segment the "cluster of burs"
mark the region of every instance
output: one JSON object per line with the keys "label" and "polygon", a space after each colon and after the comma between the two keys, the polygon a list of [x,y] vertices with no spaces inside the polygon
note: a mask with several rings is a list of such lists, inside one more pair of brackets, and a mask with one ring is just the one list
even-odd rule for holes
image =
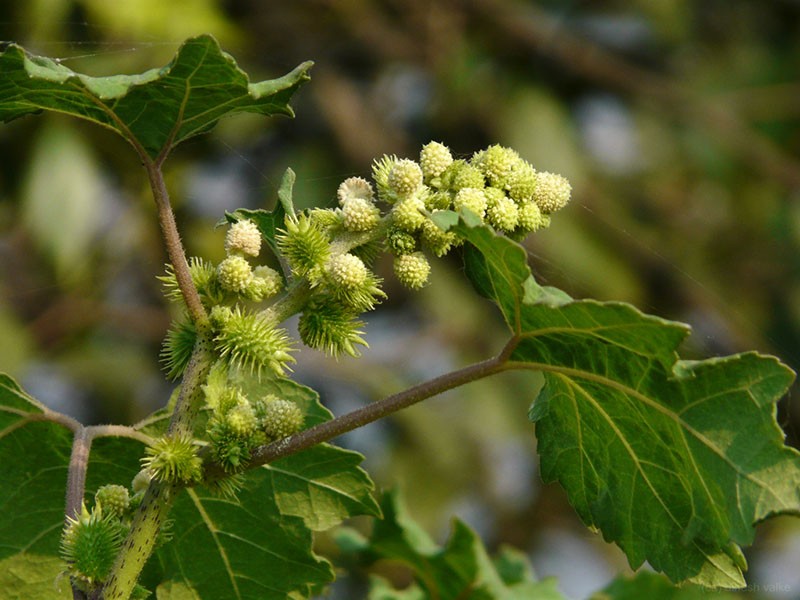
{"label": "cluster of burs", "polygon": [[[273,264],[283,271],[255,263],[262,251],[261,217],[275,218],[276,213],[249,213],[250,218],[231,217],[225,240],[226,258],[217,265],[195,258],[190,261],[190,274],[208,313],[217,363],[213,371],[233,381],[243,373],[260,378],[264,372],[283,377],[293,359],[293,340],[281,323],[299,312],[298,331],[302,343],[335,357],[344,354],[358,356],[358,346],[365,346],[360,315],[371,309],[386,296],[372,267],[383,249],[392,255],[396,278],[410,289],[419,289],[427,283],[430,271],[427,255],[441,257],[464,242],[455,231],[445,231],[435,223],[438,211],[457,211],[518,239],[549,224],[550,215],[569,201],[570,185],[562,176],[538,171],[511,149],[496,145],[474,154],[469,160],[454,159],[448,147],[432,141],[421,149],[419,162],[386,155],[373,164],[374,185],[359,176],[347,179],[337,188],[338,207],[287,214],[275,233]],[[232,475],[245,468],[253,448],[294,433],[302,426],[303,418],[294,403],[275,397],[249,398],[234,384],[218,386],[213,397],[206,391],[206,407],[211,414],[206,432],[212,458]],[[197,338],[196,326],[186,318],[170,329],[163,354],[171,377],[180,377],[188,363]],[[171,297],[182,303],[174,272],[163,278]],[[149,459],[150,470],[163,471],[156,454]],[[191,482],[190,473],[178,477]]]}
{"label": "cluster of burs", "polygon": [[[189,261],[189,272],[209,319],[200,325],[184,316],[173,324],[164,343],[163,358],[169,376],[175,380],[186,371],[200,336],[210,344],[214,362],[203,389],[206,421],[204,440],[185,435],[165,435],[150,444],[143,459],[143,468],[133,483],[133,494],[120,485],[103,486],[97,493],[94,508],[68,523],[62,539],[62,552],[70,567],[70,574],[91,588],[108,573],[132,511],[151,478],[169,485],[204,484],[223,493],[235,493],[239,478],[256,447],[291,436],[304,426],[303,410],[293,402],[271,394],[249,398],[240,382],[248,377],[284,376],[293,359],[293,340],[281,323],[299,312],[298,333],[303,344],[335,357],[344,354],[358,356],[358,346],[366,346],[359,317],[386,297],[373,267],[382,250],[390,252],[397,280],[410,289],[421,289],[431,274],[427,256],[441,257],[464,242],[457,232],[440,228],[436,214],[442,211],[454,211],[516,239],[549,225],[550,215],[569,202],[571,187],[563,176],[537,171],[513,150],[495,144],[467,159],[454,159],[448,147],[432,141],[421,149],[419,162],[387,155],[373,163],[373,184],[358,176],[347,179],[337,188],[338,206],[332,209],[314,209],[287,215],[275,236],[275,267],[253,264],[261,253],[263,237],[257,217],[239,219],[234,212],[225,240],[226,258],[217,265],[195,257]],[[169,298],[184,303],[175,273],[170,268],[162,278]],[[228,475],[204,480],[203,457],[210,457]],[[278,213],[259,213],[272,218]]]}

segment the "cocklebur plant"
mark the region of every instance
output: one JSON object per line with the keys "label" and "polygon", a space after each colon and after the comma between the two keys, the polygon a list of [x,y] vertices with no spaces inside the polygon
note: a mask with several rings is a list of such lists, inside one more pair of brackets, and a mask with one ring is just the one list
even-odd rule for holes
{"label": "cocklebur plant", "polygon": [[[377,157],[369,177],[349,177],[331,192],[335,207],[295,211],[292,199],[293,171],[287,170],[273,210],[238,209],[225,214],[225,257],[217,264],[184,254],[161,169],[176,145],[213,127],[220,118],[236,112],[293,115],[287,101],[308,78],[309,62],[277,80],[252,83],[209,35],[188,40],[167,67],[135,76],[88,77],[10,44],[1,55],[0,116],[6,120],[49,109],[101,124],[125,138],[140,159],[154,195],[169,262],[161,283],[178,316],[166,335],[161,357],[167,377],[178,383],[163,409],[136,425],[86,426],[35,401],[7,374],[0,377],[0,501],[12,518],[0,525],[1,597],[97,599],[158,598],[307,598],[322,591],[334,578],[332,564],[313,550],[313,535],[358,514],[377,518],[370,539],[345,529],[336,537],[351,566],[366,569],[378,558],[406,563],[416,583],[401,593],[387,580],[373,576],[371,597],[490,598],[560,598],[551,581],[537,581],[520,553],[504,549],[491,561],[476,534],[456,521],[450,543],[441,549],[412,524],[395,491],[377,501],[359,455],[327,443],[342,434],[464,384],[505,371],[542,372],[545,386],[529,392],[543,479],[560,482],[582,521],[622,549],[634,569],[646,561],[673,581],[725,588],[743,587],[746,564],[740,547],[752,543],[755,524],[773,515],[800,512],[800,454],[784,445],[774,406],[793,380],[793,373],[775,358],[748,353],[702,361],[680,361],[676,350],[688,333],[687,326],[644,314],[628,304],[573,299],[563,291],[536,283],[519,240],[555,222],[572,195],[566,177],[538,170],[512,149],[497,144],[456,158],[444,142],[425,143],[416,157]],[[383,277],[393,277],[412,291],[430,284],[431,262],[457,253],[475,290],[496,304],[510,332],[498,354],[334,418],[314,391],[292,380],[292,365],[305,345],[335,358],[357,356],[367,348],[363,315],[386,299]],[[638,597],[655,586],[676,596],[682,592],[647,574],[610,585],[603,597]],[[287,330],[285,321],[298,314],[298,341]],[[388,252],[392,268],[385,273],[377,257]],[[66,468],[66,507],[58,506],[63,489]]]}

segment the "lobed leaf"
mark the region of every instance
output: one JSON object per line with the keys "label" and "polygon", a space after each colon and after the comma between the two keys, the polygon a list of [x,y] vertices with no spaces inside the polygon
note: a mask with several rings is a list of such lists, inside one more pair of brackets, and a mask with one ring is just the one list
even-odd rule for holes
{"label": "lobed leaf", "polygon": [[514,348],[507,367],[544,371],[546,383],[529,412],[536,428],[543,479],[561,482],[581,519],[623,549],[634,569],[646,561],[675,581],[689,580],[709,586],[732,588],[744,586],[745,561],[738,546],[752,543],[755,523],[777,513],[800,513],[800,453],[783,445],[783,434],[775,419],[776,403],[792,382],[794,373],[775,358],[748,353],[696,362],[678,360],[677,348],[690,330],[685,325],[646,315],[626,304],[573,299],[555,289],[540,287],[529,272],[524,248],[482,226],[471,227],[463,222],[456,228],[472,244],[465,254],[466,271],[478,291],[497,303],[513,335]]}
{"label": "lobed leaf", "polygon": [[32,55],[16,44],[9,45],[0,55],[0,119],[6,121],[44,110],[62,113],[93,122],[116,132],[152,159],[165,156],[178,144],[195,135],[208,131],[223,117],[240,112],[294,116],[288,103],[292,95],[309,77],[310,62],[303,63],[289,73],[277,79],[252,83],[230,55],[222,51],[213,36],[203,35],[185,41],[169,64],[159,69],[152,69],[140,74],[93,77],[77,73],[49,58]]}

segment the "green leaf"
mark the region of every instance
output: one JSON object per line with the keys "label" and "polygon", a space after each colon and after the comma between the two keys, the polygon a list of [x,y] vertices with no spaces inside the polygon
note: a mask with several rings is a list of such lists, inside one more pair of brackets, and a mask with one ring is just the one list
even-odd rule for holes
{"label": "green leaf", "polygon": [[[0,563],[7,578],[18,572],[18,580],[14,587],[0,585],[0,598],[50,598],[41,592],[47,588],[53,593],[56,578],[63,569],[63,563],[57,559],[60,535],[64,520],[64,496],[72,437],[71,432],[59,425],[43,419],[45,415],[44,407],[24,392],[12,378],[0,373],[0,510],[5,517],[0,522]],[[60,587],[69,593],[69,583]]]}
{"label": "green leaf", "polygon": [[710,586],[731,588],[744,586],[742,554],[738,546],[752,543],[755,523],[775,514],[800,512],[800,453],[783,445],[783,435],[775,419],[776,403],[794,379],[792,371],[772,357],[750,353],[696,362],[678,360],[677,348],[688,333],[688,326],[649,316],[626,304],[571,300],[562,292],[538,286],[529,273],[524,248],[484,227],[469,227],[462,222],[457,229],[472,244],[465,256],[467,272],[475,287],[498,304],[514,336],[508,367],[543,371],[546,383],[529,414],[535,423],[543,479],[562,483],[582,521],[601,530],[606,540],[618,543],[634,568],[646,561],[675,581],[688,580]]}
{"label": "green leaf", "polygon": [[[366,560],[386,559],[399,561],[411,568],[417,584],[405,593],[394,590],[382,578],[373,578],[370,600],[409,600],[419,598],[490,600],[523,600],[533,598],[544,600],[564,600],[557,591],[553,580],[533,581],[530,565],[519,565],[523,555],[506,551],[498,560],[503,565],[499,571],[488,555],[479,537],[464,523],[456,519],[453,523],[453,532],[445,548],[440,547],[409,517],[398,493],[394,491],[385,495],[381,503],[384,519],[376,521],[370,541],[358,543],[354,537],[346,531],[339,537],[344,552],[358,550]],[[512,562],[516,563],[511,577],[508,568]]]}
{"label": "green leaf", "polygon": [[737,596],[732,592],[714,591],[701,586],[687,585],[677,587],[673,585],[663,576],[647,571],[636,574],[632,577],[619,577],[601,591],[592,595],[590,600],[640,600],[644,598],[651,600],[733,600]]}
{"label": "green leaf", "polygon": [[[0,510],[6,517],[0,521],[0,599],[72,598],[67,577],[57,580],[66,565],[58,558],[59,541],[64,521],[64,493],[72,443],[72,433],[61,425],[49,420],[45,407],[24,392],[13,379],[0,373]],[[141,454],[141,444],[128,439],[105,438],[94,441],[87,475],[86,490],[89,498],[101,484],[112,483],[127,485],[138,469],[138,459]]]}
{"label": "green leaf", "polygon": [[193,136],[208,131],[223,117],[240,112],[293,116],[288,102],[299,86],[309,79],[310,62],[303,63],[282,78],[252,83],[231,57],[222,51],[214,37],[203,35],[185,41],[171,62],[161,69],[152,69],[140,74],[93,77],[77,73],[51,59],[32,55],[16,44],[10,44],[0,56],[0,119],[6,121],[43,110],[58,112],[94,122],[118,133],[150,158],[165,157],[176,145]]}
{"label": "green leaf", "polygon": [[156,552],[167,579],[158,589],[158,598],[191,598],[259,600],[283,600],[296,591],[306,598],[313,587],[333,581],[333,572],[328,562],[313,553],[311,532],[300,518],[282,515],[276,501],[276,493],[269,473],[263,469],[258,469],[248,475],[246,487],[238,493],[238,502],[214,496],[201,489],[189,490],[179,495],[170,513],[173,524],[174,538]]}
{"label": "green leaf", "polygon": [[[363,457],[357,453],[323,444],[247,472],[243,489],[238,492],[236,500],[217,497],[200,488],[179,494],[171,513],[175,538],[158,552],[160,565],[166,579],[158,588],[158,599],[202,598],[283,599],[294,593],[307,598],[312,590],[333,580],[333,573],[328,562],[314,554],[312,532],[328,529],[348,517],[361,514],[380,515],[380,510],[372,495],[373,485],[367,474],[358,466]],[[229,374],[230,379],[223,381],[219,370],[212,370],[208,394],[230,383],[238,385],[249,398],[259,398],[271,394],[296,403],[304,413],[306,427],[329,420],[332,414],[320,403],[316,392],[289,379],[263,377],[259,379],[240,372]],[[156,415],[146,427],[159,427],[161,419]]]}

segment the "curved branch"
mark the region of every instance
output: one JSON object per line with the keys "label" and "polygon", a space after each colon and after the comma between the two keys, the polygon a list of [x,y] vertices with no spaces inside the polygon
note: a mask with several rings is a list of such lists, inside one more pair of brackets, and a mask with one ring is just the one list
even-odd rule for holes
{"label": "curved branch", "polygon": [[87,435],[92,439],[104,437],[123,437],[132,439],[140,442],[146,445],[152,445],[155,440],[150,436],[129,426],[117,425],[97,425],[86,427]]}
{"label": "curved branch", "polygon": [[[509,357],[519,341],[515,336],[496,357],[470,365],[461,369],[444,374],[351,412],[302,431],[292,436],[257,448],[251,457],[248,468],[254,468],[333,439],[343,434],[409,407],[419,402],[460,386],[506,370]],[[214,462],[208,461],[205,466],[205,475],[207,479],[214,479],[226,476],[224,470]]]}

